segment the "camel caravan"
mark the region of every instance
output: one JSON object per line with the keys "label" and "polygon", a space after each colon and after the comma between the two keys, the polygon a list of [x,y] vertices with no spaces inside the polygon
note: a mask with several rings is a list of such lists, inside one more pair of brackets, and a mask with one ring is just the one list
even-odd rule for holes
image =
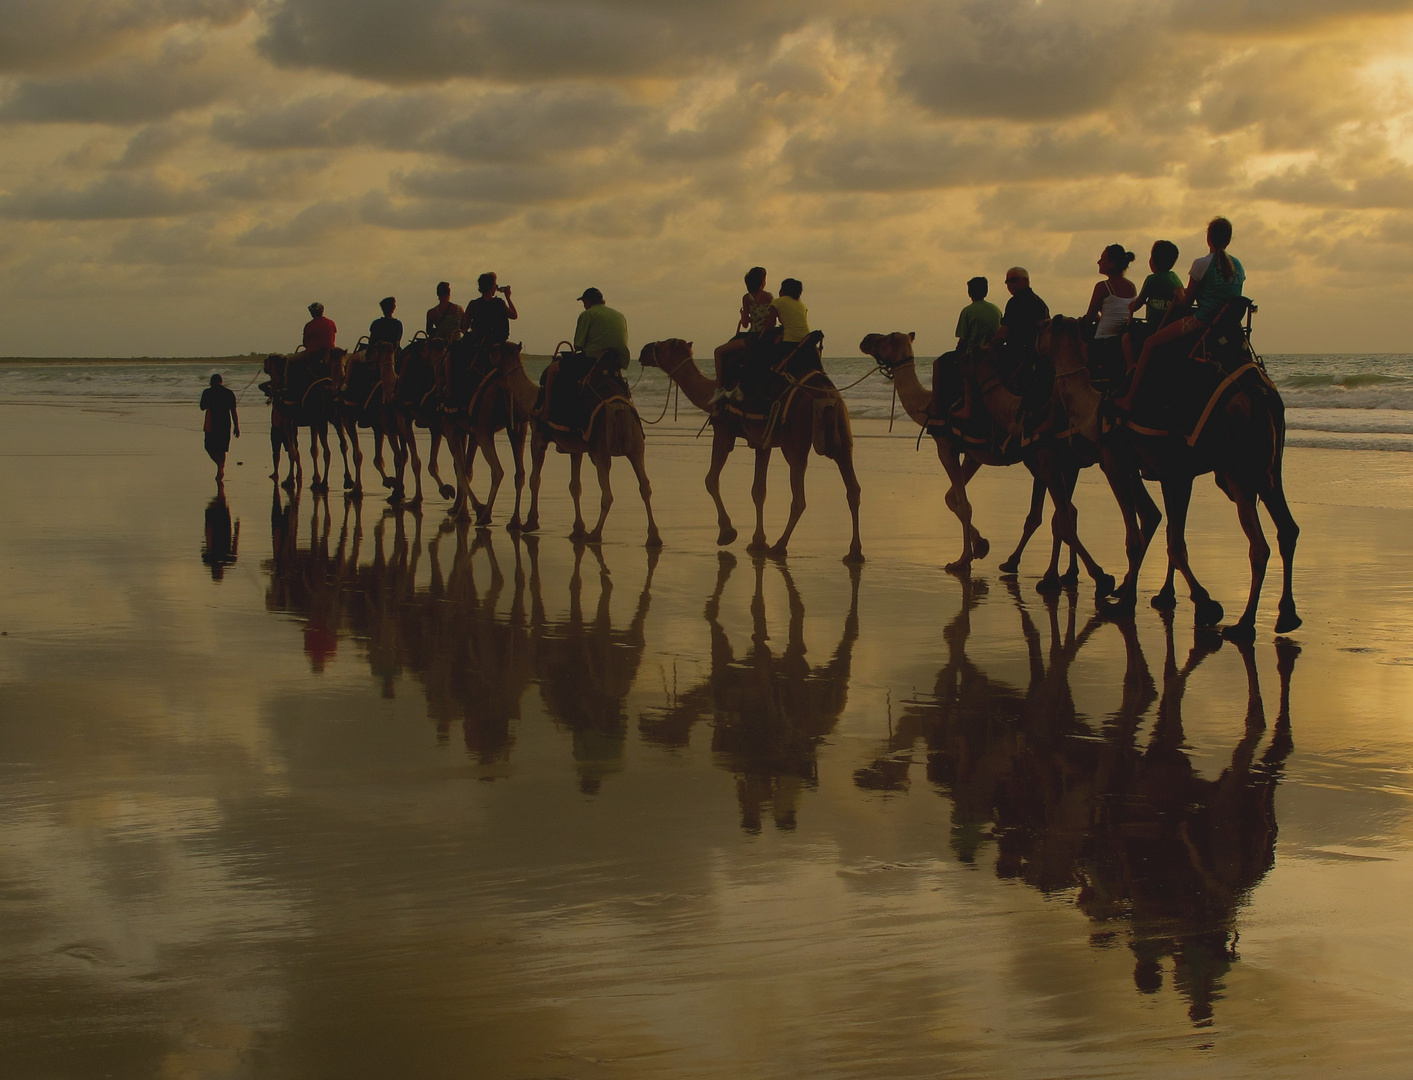
{"label": "camel caravan", "polygon": [[[1017,547],[999,568],[1010,576],[1051,502],[1052,554],[1037,587],[1043,593],[1075,585],[1082,564],[1105,613],[1130,616],[1136,608],[1138,574],[1162,515],[1143,482],[1158,481],[1167,513],[1167,579],[1151,605],[1174,608],[1176,574],[1187,581],[1198,627],[1217,627],[1226,613],[1199,582],[1189,561],[1184,530],[1194,481],[1208,472],[1234,504],[1250,550],[1250,592],[1240,617],[1222,633],[1249,641],[1270,553],[1256,509],[1264,503],[1275,524],[1283,571],[1275,633],[1288,634],[1301,625],[1291,591],[1297,528],[1283,493],[1284,405],[1250,339],[1254,305],[1242,295],[1245,270],[1228,252],[1231,224],[1218,217],[1208,226],[1208,254],[1194,263],[1186,286],[1173,270],[1178,248],[1165,240],[1154,244],[1149,274],[1139,289],[1125,275],[1135,256],[1112,244],[1098,258],[1099,281],[1083,318],[1052,315],[1021,266],[1008,270],[1006,311],[987,301],[988,282],[974,277],[956,330],[957,347],[934,361],[930,389],[917,374],[912,333],[870,333],[860,343],[919,430],[933,440],[947,478],[945,502],[961,523],[961,552],[945,569],[962,574],[991,550],[973,518],[967,487],[981,466],[1023,465],[1032,477],[1032,502]],[[613,500],[609,474],[614,457],[629,460],[646,510],[648,547],[661,546],[645,464],[645,427],[623,373],[630,361],[626,318],[587,288],[572,342],[561,342],[540,381],[527,374],[509,325],[518,316],[508,287],[483,273],[477,298],[462,309],[442,281],[424,329],[405,344],[392,297],[351,353],[335,346],[335,326],[314,303],[300,350],[266,360],[274,480],[287,456],[286,489],[303,483],[299,430],[308,428],[313,492],[329,491],[331,427],[339,443],[348,497],[364,495],[360,428],[372,434],[375,467],[393,505],[417,509],[424,499],[417,427],[430,433],[429,476],[455,519],[488,527],[505,474],[495,436],[504,431],[514,464],[514,505],[506,528],[529,533],[539,529],[539,491],[548,447],[569,456],[574,539],[598,544]],[[755,452],[753,553],[783,557],[805,509],[804,475],[812,452],[836,463],[853,524],[845,562],[863,562],[852,430],[843,394],[823,369],[823,333],[810,329],[800,281],[786,278],[778,296],[766,291],[766,271],[756,266],[746,276],[736,336],[714,351],[714,373],[703,371],[683,338],[649,342],[638,353],[641,368],[656,367],[704,414],[713,439],[705,484],[716,509],[721,547],[739,536],[721,497],[720,476],[738,440]],[[1073,495],[1081,470],[1096,465],[1103,471],[1124,521],[1127,567],[1121,581],[1106,573],[1081,541]],[[791,500],[784,532],[771,544],[764,525],[768,464],[777,448],[789,464]],[[583,457],[596,471],[602,497],[592,528],[581,513]],[[470,489],[476,454],[489,465],[490,486],[483,502]],[[445,482],[437,464],[442,442],[450,448],[455,484]],[[529,506],[524,506],[526,436],[530,440]]]}

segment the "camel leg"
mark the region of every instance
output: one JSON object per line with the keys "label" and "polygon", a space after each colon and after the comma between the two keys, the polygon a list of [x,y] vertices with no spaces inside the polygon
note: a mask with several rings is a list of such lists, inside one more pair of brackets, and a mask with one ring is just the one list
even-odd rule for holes
{"label": "camel leg", "polygon": [[585,538],[587,543],[598,544],[602,542],[603,527],[613,502],[610,477],[612,459],[605,450],[590,455],[590,460],[595,467],[601,492],[600,513],[595,525]]}
{"label": "camel leg", "polygon": [[1160,589],[1150,600],[1150,604],[1155,610],[1166,611],[1173,610],[1176,606],[1176,596],[1174,584],[1176,568],[1170,557],[1168,561],[1166,576],[1164,583]]}
{"label": "camel leg", "polygon": [[940,437],[936,441],[939,459],[948,475],[950,485],[945,497],[945,503],[958,518],[962,526],[963,542],[962,553],[956,561],[946,564],[944,570],[955,573],[968,571],[976,554],[976,545],[973,540],[979,536],[972,523],[972,509],[966,494],[966,483],[978,466],[969,461],[961,461],[952,453],[948,444]]}
{"label": "camel leg", "polygon": [[270,430],[270,442],[272,457],[272,472],[269,478],[278,483],[280,474],[281,457],[284,444],[283,431],[281,426],[272,419]]}
{"label": "camel leg", "polygon": [[327,493],[330,486],[329,478],[331,473],[331,448],[328,436],[328,427],[327,423],[320,423],[318,430],[318,437],[323,453],[322,489]]}
{"label": "camel leg", "polygon": [[468,443],[455,437],[455,431],[448,433],[447,441],[452,454],[453,470],[456,480],[456,489],[454,501],[448,511],[448,515],[455,520],[461,522],[470,520],[468,505],[470,497],[470,463],[468,459]]}
{"label": "camel leg", "polygon": [[836,461],[845,486],[846,500],[851,513],[852,523],[852,535],[851,544],[848,552],[842,561],[851,565],[861,564],[864,560],[861,548],[859,520],[859,512],[861,488],[856,475],[851,451],[845,451]]}
{"label": "camel leg", "polygon": [[[394,485],[385,467],[384,450],[385,428],[381,423],[374,423],[371,427],[374,444],[373,464],[379,473],[383,487],[390,488]],[[396,459],[396,448],[394,447],[394,459]]]}
{"label": "camel leg", "polygon": [[792,445],[782,446],[782,453],[788,463],[790,475],[791,501],[789,515],[786,526],[779,540],[770,548],[768,553],[771,557],[782,558],[787,554],[789,540],[806,507],[805,486],[805,476],[811,447],[807,443],[803,447]]}
{"label": "camel leg", "polygon": [[438,458],[442,437],[441,427],[430,428],[431,444],[428,465],[428,473],[432,480],[436,483],[438,491],[442,498],[450,500],[456,498],[456,490],[444,481],[439,471]]}
{"label": "camel leg", "polygon": [[414,497],[408,501],[409,505],[420,506],[423,500],[422,483],[422,465],[419,448],[417,443],[415,423],[409,418],[405,423],[404,442],[404,451],[411,463],[414,481]]}
{"label": "camel leg", "polygon": [[[1029,541],[1043,520],[1044,501],[1046,489],[1043,481],[1038,475],[1032,474],[1033,478],[1030,507],[1024,521],[1022,534],[1014,551],[998,568],[1001,574],[1006,575],[1017,574],[1021,557]],[[1052,557],[1051,570],[1057,567],[1058,559],[1057,555]]]}
{"label": "camel leg", "polygon": [[522,527],[521,508],[526,475],[524,461],[524,453],[526,434],[526,425],[513,423],[505,429],[511,446],[514,468],[515,505],[512,516],[507,524],[507,529],[513,532],[519,531]]}
{"label": "camel leg", "polygon": [[756,514],[756,524],[752,539],[747,548],[749,552],[762,553],[768,548],[764,523],[764,508],[767,490],[768,469],[771,453],[770,447],[762,447],[756,451],[755,469],[752,490],[752,497]]}
{"label": "camel leg", "polygon": [[[1057,540],[1063,540],[1084,565],[1096,585],[1096,601],[1112,592],[1115,584],[1113,577],[1107,574],[1082,544],[1077,534],[1077,510],[1070,497],[1073,487],[1068,476],[1056,476],[1057,470],[1049,470],[1047,484],[1053,505],[1052,522],[1052,532]],[[1054,580],[1057,588],[1060,584],[1058,574]]]}
{"label": "camel leg", "polygon": [[351,444],[354,474],[350,483],[346,483],[347,493],[352,499],[360,499],[363,494],[361,475],[364,459],[356,420],[351,420],[348,425],[348,438]]}
{"label": "camel leg", "polygon": [[1238,642],[1254,641],[1255,621],[1260,595],[1270,556],[1270,547],[1264,536],[1259,517],[1256,493],[1232,478],[1228,483],[1228,493],[1236,504],[1241,525],[1248,539],[1251,580],[1247,604],[1237,623],[1223,630],[1223,637]]}
{"label": "camel leg", "polygon": [[[487,499],[484,504],[477,503],[476,508],[476,523],[479,527],[489,525],[491,520],[493,505],[505,474],[504,468],[500,461],[494,442],[494,432],[489,424],[477,426],[474,443],[468,439],[467,459],[468,463],[468,474],[471,459],[478,448],[486,459],[490,468],[491,482]],[[470,495],[472,501],[476,504],[475,495]]]}
{"label": "camel leg", "polygon": [[[347,490],[351,490],[354,486],[354,481],[350,471],[349,450],[343,418],[336,412],[332,421],[339,445],[343,467],[344,477],[343,487]],[[353,428],[356,434],[356,421]]]}
{"label": "camel leg", "polygon": [[1303,623],[1297,612],[1293,594],[1293,566],[1296,545],[1300,530],[1291,513],[1284,494],[1278,464],[1273,487],[1262,496],[1277,531],[1277,542],[1283,565],[1282,578],[1282,594],[1279,602],[1277,623],[1274,630],[1278,634],[1289,634],[1298,628]]}
{"label": "camel leg", "polygon": [[648,528],[646,544],[647,548],[661,548],[662,540],[654,518],[651,503],[651,487],[645,469],[644,447],[640,445],[627,457],[639,481],[639,491],[644,503],[647,518]]}
{"label": "camel leg", "polygon": [[[1066,571],[1059,579],[1061,585],[1065,587],[1077,586],[1079,582],[1079,555],[1074,546],[1069,546],[1069,563]],[[1073,505],[1073,498],[1080,471],[1078,466],[1070,464],[1065,467],[1064,477],[1066,497],[1070,504]],[[1056,536],[1052,546],[1052,565],[1057,566],[1061,540]],[[1111,578],[1108,588],[1112,589],[1113,583]]]}
{"label": "camel leg", "polygon": [[718,515],[719,534],[717,542],[719,546],[728,546],[737,539],[738,534],[732,524],[721,496],[720,487],[720,477],[726,462],[735,445],[735,437],[722,427],[714,426],[711,463],[705,481],[706,488],[715,503]]}
{"label": "camel leg", "polygon": [[1102,609],[1103,614],[1122,617],[1132,615],[1136,608],[1137,579],[1152,533],[1156,529],[1158,513],[1139,476],[1137,467],[1127,460],[1121,460],[1111,449],[1104,449],[1101,459],[1101,467],[1118,504],[1125,527],[1125,548],[1128,566],[1125,577]]}
{"label": "camel leg", "polygon": [[537,429],[531,435],[531,453],[532,465],[529,478],[530,500],[530,508],[523,527],[523,532],[536,532],[539,528],[538,501],[547,446],[547,442]]}
{"label": "camel leg", "polygon": [[1220,622],[1224,614],[1222,605],[1210,597],[1207,591],[1197,580],[1190,566],[1185,536],[1186,521],[1190,504],[1193,480],[1192,476],[1179,476],[1164,480],[1161,485],[1168,516],[1167,529],[1167,541],[1169,566],[1182,574],[1188,585],[1195,608],[1195,626],[1210,627]]}
{"label": "camel leg", "polygon": [[405,480],[409,458],[407,443],[410,434],[406,429],[410,426],[402,415],[395,415],[388,431],[388,437],[394,460],[394,482],[388,486],[391,490],[387,501],[391,504],[399,504],[405,499]]}
{"label": "camel leg", "polygon": [[581,509],[582,481],[582,469],[583,453],[571,453],[569,490],[574,508],[574,523],[570,535],[570,539],[583,539],[586,533],[586,528]]}

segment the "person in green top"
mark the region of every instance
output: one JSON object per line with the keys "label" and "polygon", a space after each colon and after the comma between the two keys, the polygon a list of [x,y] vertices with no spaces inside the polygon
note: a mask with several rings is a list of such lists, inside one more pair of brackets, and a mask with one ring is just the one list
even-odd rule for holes
{"label": "person in green top", "polygon": [[1181,305],[1183,294],[1181,278],[1172,270],[1179,256],[1179,248],[1169,240],[1158,240],[1152,245],[1149,262],[1150,274],[1146,277],[1138,294],[1128,307],[1131,316],[1146,305],[1146,326],[1139,330],[1136,323],[1123,336],[1122,349],[1127,366],[1132,367],[1135,362],[1134,347],[1141,348],[1147,336],[1162,327],[1170,310]]}
{"label": "person in green top", "polygon": [[[957,346],[955,351],[938,358],[934,365],[933,380],[942,396],[950,396],[944,388],[944,384],[954,388],[959,381],[962,389],[961,406],[951,411],[956,420],[970,419],[972,404],[971,380],[963,374],[962,365],[978,349],[990,346],[996,335],[1002,320],[1002,311],[986,299],[989,292],[989,281],[983,276],[976,276],[966,283],[968,295],[972,302],[961,311],[956,328]],[[946,405],[939,400],[938,405]]]}
{"label": "person in green top", "polygon": [[607,306],[600,290],[591,286],[578,297],[584,309],[579,316],[573,338],[574,352],[561,355],[549,365],[545,375],[542,418],[550,417],[555,384],[561,377],[570,379],[575,384],[581,383],[595,367],[616,371],[626,367],[631,356],[627,339],[627,322],[623,314]]}

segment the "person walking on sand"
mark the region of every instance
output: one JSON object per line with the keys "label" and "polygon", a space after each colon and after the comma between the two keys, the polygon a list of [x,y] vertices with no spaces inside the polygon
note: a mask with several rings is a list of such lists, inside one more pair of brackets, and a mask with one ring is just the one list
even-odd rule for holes
{"label": "person walking on sand", "polygon": [[204,443],[207,454],[217,466],[216,480],[219,485],[224,481],[225,463],[232,433],[237,439],[240,435],[236,396],[230,389],[223,385],[222,375],[211,374],[209,386],[201,394],[199,407],[205,411],[204,432]]}

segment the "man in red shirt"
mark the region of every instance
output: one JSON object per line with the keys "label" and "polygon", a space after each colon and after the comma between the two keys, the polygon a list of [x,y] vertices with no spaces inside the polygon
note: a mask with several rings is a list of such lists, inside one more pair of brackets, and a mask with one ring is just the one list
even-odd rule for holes
{"label": "man in red shirt", "polygon": [[335,323],[324,316],[324,307],[321,303],[315,302],[309,305],[309,311],[312,317],[305,325],[303,331],[303,345],[310,355],[322,354],[334,348],[337,329]]}

